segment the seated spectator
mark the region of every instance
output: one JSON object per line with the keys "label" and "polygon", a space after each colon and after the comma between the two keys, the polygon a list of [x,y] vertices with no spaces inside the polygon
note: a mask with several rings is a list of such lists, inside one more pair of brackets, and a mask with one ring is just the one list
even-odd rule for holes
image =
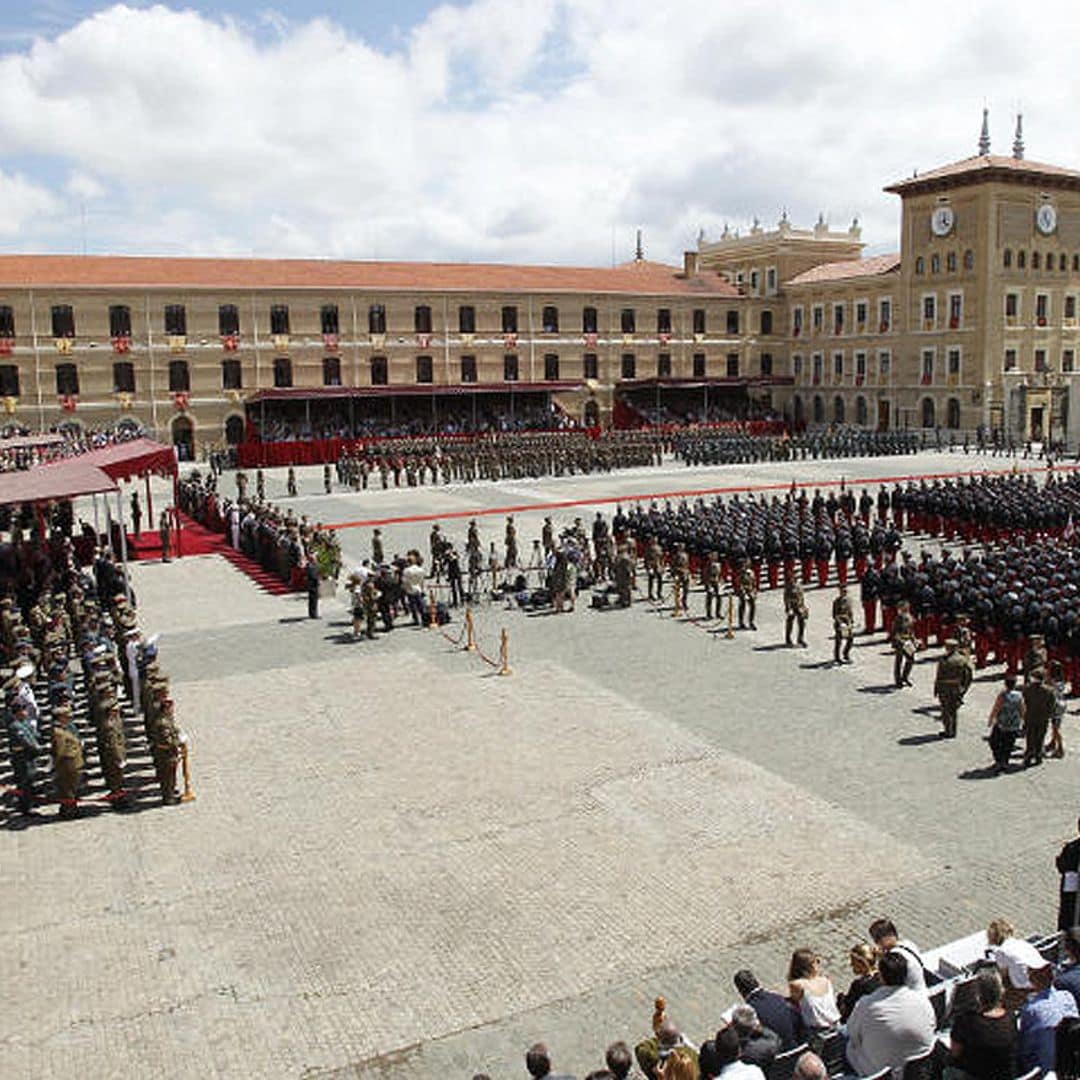
{"label": "seated spectator", "polygon": [[1055,1038],[1055,1069],[1058,1080],[1080,1080],[1080,1020],[1069,1018],[1062,1021],[1058,1026]]}
{"label": "seated spectator", "polygon": [[575,1080],[572,1076],[565,1074],[556,1075],[552,1073],[552,1066],[549,1051],[544,1043],[536,1043],[526,1052],[526,1067],[529,1074],[535,1080]]}
{"label": "seated spectator", "polygon": [[793,1080],[828,1080],[828,1071],[822,1059],[816,1054],[811,1051],[806,1051],[797,1059],[793,1073]]}
{"label": "seated spectator", "polygon": [[1040,967],[1029,968],[1027,975],[1033,991],[1020,1008],[1019,1021],[1018,1068],[1023,1073],[1037,1066],[1044,1072],[1054,1069],[1055,1061],[1055,1032],[1058,1025],[1067,1017],[1078,1018],[1077,1003],[1068,991],[1056,989],[1052,986],[1053,974],[1051,965],[1040,958]]}
{"label": "seated spectator", "polygon": [[820,970],[820,958],[811,949],[801,948],[792,954],[788,972],[789,991],[791,999],[799,1009],[804,1030],[808,1036],[822,1032],[837,1025],[840,1019],[833,986],[829,978]]}
{"label": "seated spectator", "polygon": [[837,996],[837,1002],[842,1022],[846,1022],[859,999],[879,987],[881,983],[877,970],[877,954],[873,948],[865,943],[860,942],[851,948],[849,955],[850,964],[855,977],[846,991]]}
{"label": "seated spectator", "polygon": [[1036,948],[1030,942],[1016,937],[1015,931],[1011,923],[1004,919],[994,919],[987,927],[988,957],[994,961],[1001,972],[1006,986],[1013,989],[1027,991],[1032,988],[1028,978],[1028,968],[1037,967],[1043,962],[1041,956]]}
{"label": "seated spectator", "polygon": [[1056,989],[1070,991],[1080,1009],[1080,927],[1074,927],[1062,933],[1062,943],[1065,954],[1065,962],[1054,983]]}
{"label": "seated spectator", "polygon": [[979,1080],[1012,1080],[1015,1074],[1017,1031],[1014,1017],[1004,1008],[1004,989],[1001,977],[996,968],[980,970],[976,977],[977,1010],[962,1013],[954,1019],[950,1033],[950,1055],[949,1080],[965,1080],[969,1077]]}
{"label": "seated spectator", "polygon": [[895,950],[901,952],[907,961],[907,984],[910,989],[926,992],[925,969],[921,954],[913,942],[899,938],[895,925],[887,918],[877,918],[869,928],[869,935],[880,954]]}
{"label": "seated spectator", "polygon": [[898,948],[881,955],[879,969],[882,986],[859,999],[847,1024],[848,1037],[847,1057],[850,1064],[861,1076],[868,1076],[885,1068],[891,1068],[895,1077],[900,1080],[907,1058],[926,1052],[933,1046],[935,1037],[935,1014],[925,992],[914,990],[908,985],[907,959]]}
{"label": "seated spectator", "polygon": [[629,1075],[632,1064],[631,1052],[625,1042],[619,1041],[609,1046],[606,1052],[605,1059],[606,1065],[615,1080],[624,1080]]}
{"label": "seated spectator", "polygon": [[776,1033],[762,1026],[753,1006],[742,1004],[734,1007],[731,1016],[731,1025],[739,1035],[741,1050],[740,1058],[745,1063],[755,1065],[766,1073],[780,1050],[780,1040]]}
{"label": "seated spectator", "polygon": [[755,1065],[745,1063],[740,1059],[741,1045],[738,1032],[730,1025],[717,1032],[716,1038],[704,1043],[699,1054],[700,1074],[703,1080],[714,1080],[721,1077],[725,1080],[764,1080],[764,1073]]}
{"label": "seated spectator", "polygon": [[762,987],[750,969],[742,969],[734,975],[734,984],[746,1003],[753,1007],[762,1025],[772,1031],[779,1037],[782,1051],[790,1049],[802,1043],[803,1035],[801,1016],[788,999],[777,993]]}

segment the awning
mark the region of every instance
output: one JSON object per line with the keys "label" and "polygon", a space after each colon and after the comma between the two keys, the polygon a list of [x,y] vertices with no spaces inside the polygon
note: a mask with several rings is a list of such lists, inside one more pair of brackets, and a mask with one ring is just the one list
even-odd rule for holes
{"label": "awning", "polygon": [[31,447],[40,447],[56,445],[67,441],[64,435],[56,433],[40,433],[20,436],[16,436],[0,439],[0,452],[7,450],[20,449]]}
{"label": "awning", "polygon": [[535,382],[506,381],[486,383],[382,385],[362,387],[314,387],[270,388],[257,391],[246,399],[246,404],[281,401],[362,398],[404,396],[428,397],[435,396],[468,396],[478,394],[492,394],[562,392],[581,389],[584,384],[581,380],[551,381]]}
{"label": "awning", "polygon": [[621,390],[629,390],[641,388],[681,389],[726,388],[745,388],[793,384],[793,378],[789,376],[731,377],[719,377],[698,378],[660,377],[620,380],[616,387]]}
{"label": "awning", "polygon": [[175,452],[172,448],[146,438],[137,439],[116,443],[82,454],[79,460],[100,469],[113,480],[127,480],[134,476],[150,474],[168,476],[177,475],[177,464]]}
{"label": "awning", "polygon": [[101,469],[86,462],[82,457],[24,470],[0,473],[0,505],[49,502],[105,492],[114,492],[118,490],[116,482]]}

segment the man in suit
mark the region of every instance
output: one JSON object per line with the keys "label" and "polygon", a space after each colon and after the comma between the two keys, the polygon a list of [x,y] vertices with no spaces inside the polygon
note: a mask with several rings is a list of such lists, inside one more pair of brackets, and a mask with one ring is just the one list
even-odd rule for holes
{"label": "man in suit", "polygon": [[802,1021],[799,1014],[787,999],[780,994],[762,987],[751,970],[743,969],[736,973],[733,982],[746,1003],[753,1007],[761,1024],[779,1036],[782,1052],[792,1048],[802,1043]]}

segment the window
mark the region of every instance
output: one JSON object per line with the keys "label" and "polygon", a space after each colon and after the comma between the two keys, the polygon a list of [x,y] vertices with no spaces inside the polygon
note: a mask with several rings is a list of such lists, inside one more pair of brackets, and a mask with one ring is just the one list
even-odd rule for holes
{"label": "window", "polygon": [[694,309],[692,315],[692,321],[693,333],[696,335],[704,335],[706,332],[706,313],[705,309]]}
{"label": "window", "polygon": [[1074,372],[1075,352],[1071,347],[1063,350],[1062,355],[1061,368],[1062,372]]}
{"label": "window", "polygon": [[[695,378],[702,378],[706,377],[707,371],[707,363],[706,354],[702,353],[694,353],[692,359],[692,373]],[[668,366],[670,370],[670,361]]]}
{"label": "window", "polygon": [[287,388],[291,387],[293,383],[292,376],[292,367],[291,360],[286,357],[276,357],[273,363],[273,375],[275,388]]}
{"label": "window", "polygon": [[759,287],[759,271],[755,269],[750,272],[750,290],[753,295],[757,294]]}
{"label": "window", "polygon": [[867,310],[868,306],[866,301],[858,301],[855,306],[855,320],[858,327],[863,328],[867,320]]}
{"label": "window", "polygon": [[843,333],[844,325],[844,306],[841,302],[840,304],[834,304],[833,311],[833,330],[834,334],[838,335]]}
{"label": "window", "polygon": [[915,261],[915,275],[923,275],[925,272],[925,261],[922,256],[918,256]]}
{"label": "window", "polygon": [[15,328],[13,307],[3,304],[0,308],[0,337],[9,339],[15,337]]}
{"label": "window", "polygon": [[934,375],[934,360],[935,358],[933,349],[923,349],[921,357],[921,382],[924,386],[932,384]]}
{"label": "window", "polygon": [[868,408],[866,398],[860,395],[856,399],[855,421],[857,425],[864,427],[868,425]]}
{"label": "window", "polygon": [[867,356],[865,352],[860,351],[855,353],[855,374],[858,382],[864,381],[867,373]]}
{"label": "window", "polygon": [[823,356],[819,352],[812,355],[812,380],[815,385],[820,384],[823,374]]}
{"label": "window", "polygon": [[672,327],[671,309],[667,308],[660,308],[657,312],[657,332],[661,334],[670,334]]}
{"label": "window", "polygon": [[773,372],[773,358],[771,353],[762,353],[760,357],[760,373],[762,377],[771,377]]}
{"label": "window", "polygon": [[188,331],[188,312],[182,303],[165,303],[165,334],[169,337],[187,337]]}
{"label": "window", "polygon": [[427,355],[416,356],[416,370],[415,381],[419,384],[429,384],[433,382],[433,361],[431,356]]}
{"label": "window", "polygon": [[1034,367],[1036,372],[1047,372],[1046,349],[1036,349],[1034,353]]}
{"label": "window", "polygon": [[274,336],[288,336],[290,333],[290,318],[288,305],[280,304],[270,306],[270,333]]}
{"label": "window", "polygon": [[729,335],[737,335],[739,332],[739,314],[738,310],[728,310],[726,314],[726,330]]}
{"label": "window", "polygon": [[543,333],[557,333],[559,330],[559,312],[557,307],[551,305],[543,307],[542,312],[541,328]]}
{"label": "window", "polygon": [[1035,312],[1036,322],[1039,327],[1046,327],[1048,320],[1049,297],[1045,294],[1040,294],[1036,295],[1035,304]]}
{"label": "window", "polygon": [[815,305],[812,310],[812,327],[815,332],[819,332],[823,326],[823,307],[820,305]]}
{"label": "window", "polygon": [[923,296],[922,306],[924,323],[934,323],[936,319],[936,296],[932,295]]}
{"label": "window", "polygon": [[593,353],[585,353],[583,356],[583,377],[587,379],[598,379],[598,361],[597,354]]}
{"label": "window", "polygon": [[936,253],[931,255],[931,273],[936,274],[940,272],[941,264],[940,255]]}
{"label": "window", "polygon": [[1007,293],[1005,296],[1005,313],[1006,319],[1014,320],[1018,317],[1019,311],[1019,295],[1016,293]]}
{"label": "window", "polygon": [[113,390],[117,393],[135,393],[135,382],[134,363],[127,361],[113,363]]}
{"label": "window", "polygon": [[1031,267],[1034,271],[1040,269],[1041,261],[1041,257],[1039,251],[1033,251],[1031,255]]}
{"label": "window", "polygon": [[559,358],[557,354],[545,354],[544,359],[544,379],[551,382],[559,379]]}
{"label": "window", "polygon": [[883,299],[879,301],[879,328],[882,333],[887,332],[891,326],[891,299]]}
{"label": "window", "polygon": [[949,398],[947,404],[946,426],[953,431],[960,428],[960,404],[958,399],[954,398]]}
{"label": "window", "polygon": [[416,305],[414,308],[414,329],[416,333],[431,334],[433,325],[432,318],[432,311],[430,305]]}
{"label": "window", "polygon": [[51,309],[52,335],[55,338],[73,338],[75,334],[75,326],[73,308],[69,305],[54,305]]}
{"label": "window", "polygon": [[[110,338],[128,338],[132,337],[131,320],[131,312],[129,307],[125,305],[111,305],[109,311]],[[0,336],[14,336],[12,332],[6,334],[0,324]]]}
{"label": "window", "polygon": [[880,376],[887,379],[891,372],[891,352],[888,350],[880,350],[878,353],[878,370]]}
{"label": "window", "polygon": [[1012,371],[1017,369],[1017,350],[1014,348],[1009,348],[1005,350],[1004,359],[1004,367],[1005,371]]}
{"label": "window", "polygon": [[0,396],[7,397],[19,397],[20,389],[19,371],[17,365],[12,364],[0,365]]}
{"label": "window", "polygon": [[764,336],[771,335],[773,330],[773,315],[771,310],[766,309],[761,311],[760,316],[760,333]]}
{"label": "window", "polygon": [[824,423],[824,401],[820,395],[815,395],[813,399],[812,411],[814,423],[819,424]]}
{"label": "window", "polygon": [[1069,319],[1076,319],[1077,299],[1075,295],[1067,295],[1064,300],[1064,318]]}
{"label": "window", "polygon": [[340,357],[336,356],[325,356],[322,361],[322,381],[324,386],[333,387],[337,387],[341,386],[341,364]]}
{"label": "window", "polygon": [[794,377],[797,378],[801,377],[803,369],[803,358],[801,354],[795,354],[792,359],[792,372]]}
{"label": "window", "polygon": [[475,307],[471,305],[460,305],[458,311],[459,332],[463,334],[472,334],[476,332],[476,316]]}
{"label": "window", "polygon": [[222,369],[222,388],[226,390],[238,390],[242,388],[241,362],[238,359],[232,358],[223,360],[221,365]]}
{"label": "window", "polygon": [[170,360],[168,367],[168,379],[169,391],[173,393],[190,391],[190,370],[187,360]]}
{"label": "window", "polygon": [[621,332],[624,334],[631,334],[635,332],[636,318],[634,309],[630,308],[625,308],[621,310],[620,320]]}
{"label": "window", "polygon": [[1012,266],[1012,253],[1011,249],[1005,249],[1003,253],[1003,267],[1009,270]]}
{"label": "window", "polygon": [[238,306],[231,304],[224,304],[219,306],[218,312],[219,330],[220,336],[237,336],[240,332],[240,324]]}
{"label": "window", "polygon": [[621,361],[621,377],[624,379],[634,379],[636,376],[636,359],[633,353],[622,354]]}
{"label": "window", "polygon": [[371,385],[388,385],[388,362],[386,357],[380,356],[371,357],[370,364],[370,377]]}
{"label": "window", "polygon": [[843,424],[845,421],[845,410],[844,401],[842,397],[838,395],[834,397],[833,408],[833,422],[836,424]]}
{"label": "window", "polygon": [[1026,265],[1026,253],[1021,249],[1017,254],[1017,268],[1021,270],[1025,269]]}
{"label": "window", "polygon": [[669,377],[672,371],[671,356],[669,353],[659,353],[657,359],[657,377]]}
{"label": "window", "polygon": [[833,373],[835,378],[842,379],[844,372],[844,354],[841,350],[833,353]]}
{"label": "window", "polygon": [[777,273],[776,268],[771,267],[766,270],[766,290],[768,294],[772,294],[776,292],[777,286]]}
{"label": "window", "polygon": [[373,304],[369,306],[368,315],[368,332],[372,335],[381,335],[386,333],[386,310],[384,305],[380,304]]}
{"label": "window", "polygon": [[960,327],[962,319],[962,311],[963,297],[961,293],[950,294],[949,301],[949,325],[952,330]]}
{"label": "window", "polygon": [[792,328],[793,336],[798,336],[801,334],[803,325],[803,310],[801,306],[796,306],[792,312]]}
{"label": "window", "polygon": [[946,268],[948,273],[955,273],[957,269],[957,260],[955,252],[950,251],[947,255],[946,260]]}
{"label": "window", "polygon": [[516,306],[502,306],[501,317],[502,333],[517,333],[518,329],[518,310]]}
{"label": "window", "polygon": [[1080,272],[1080,254],[1074,254],[1072,260],[1072,271],[1076,273]]}
{"label": "window", "polygon": [[961,352],[959,348],[949,348],[947,355],[947,369],[950,377],[959,377],[961,365]]}
{"label": "window", "polygon": [[320,326],[322,335],[338,336],[340,332],[340,325],[339,310],[337,304],[327,304],[320,307]]}
{"label": "window", "polygon": [[966,271],[970,271],[974,269],[974,253],[970,248],[964,252],[963,262],[964,270]]}
{"label": "window", "polygon": [[[515,354],[505,354],[503,362],[503,377],[505,382],[518,381],[519,377],[519,357]],[[585,377],[590,377],[586,373]]]}
{"label": "window", "polygon": [[729,353],[726,358],[726,373],[727,377],[738,377],[739,373],[739,353]]}
{"label": "window", "polygon": [[1045,267],[1048,272],[1052,272],[1054,269],[1054,256],[1052,252],[1047,252],[1045,256]]}
{"label": "window", "polygon": [[77,396],[79,392],[79,379],[77,367],[74,363],[61,363],[56,365],[55,371],[56,377],[56,391],[59,396]]}
{"label": "window", "polygon": [[597,309],[594,307],[583,307],[582,321],[583,333],[594,334],[598,332],[598,322]]}
{"label": "window", "polygon": [[477,382],[477,364],[475,355],[462,355],[460,359],[460,364],[461,382],[466,383],[473,383]]}
{"label": "window", "polygon": [[935,427],[935,405],[933,399],[929,398],[924,398],[922,403],[921,418],[923,428],[931,428]]}

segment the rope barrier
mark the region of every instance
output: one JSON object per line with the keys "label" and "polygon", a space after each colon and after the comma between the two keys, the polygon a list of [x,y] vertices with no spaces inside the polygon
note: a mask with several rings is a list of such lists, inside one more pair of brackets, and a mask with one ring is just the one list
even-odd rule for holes
{"label": "rope barrier", "polygon": [[[461,628],[456,636],[452,636],[432,621],[428,627],[438,629],[443,639],[453,646],[461,646],[461,651],[475,653],[483,662],[496,669],[499,675],[504,676],[512,674],[512,669],[509,663],[509,633],[504,627],[500,631],[500,643],[498,660],[486,655],[479,645],[476,634],[474,618],[471,606],[467,606]],[[431,610],[434,611],[434,604],[432,600]]]}

